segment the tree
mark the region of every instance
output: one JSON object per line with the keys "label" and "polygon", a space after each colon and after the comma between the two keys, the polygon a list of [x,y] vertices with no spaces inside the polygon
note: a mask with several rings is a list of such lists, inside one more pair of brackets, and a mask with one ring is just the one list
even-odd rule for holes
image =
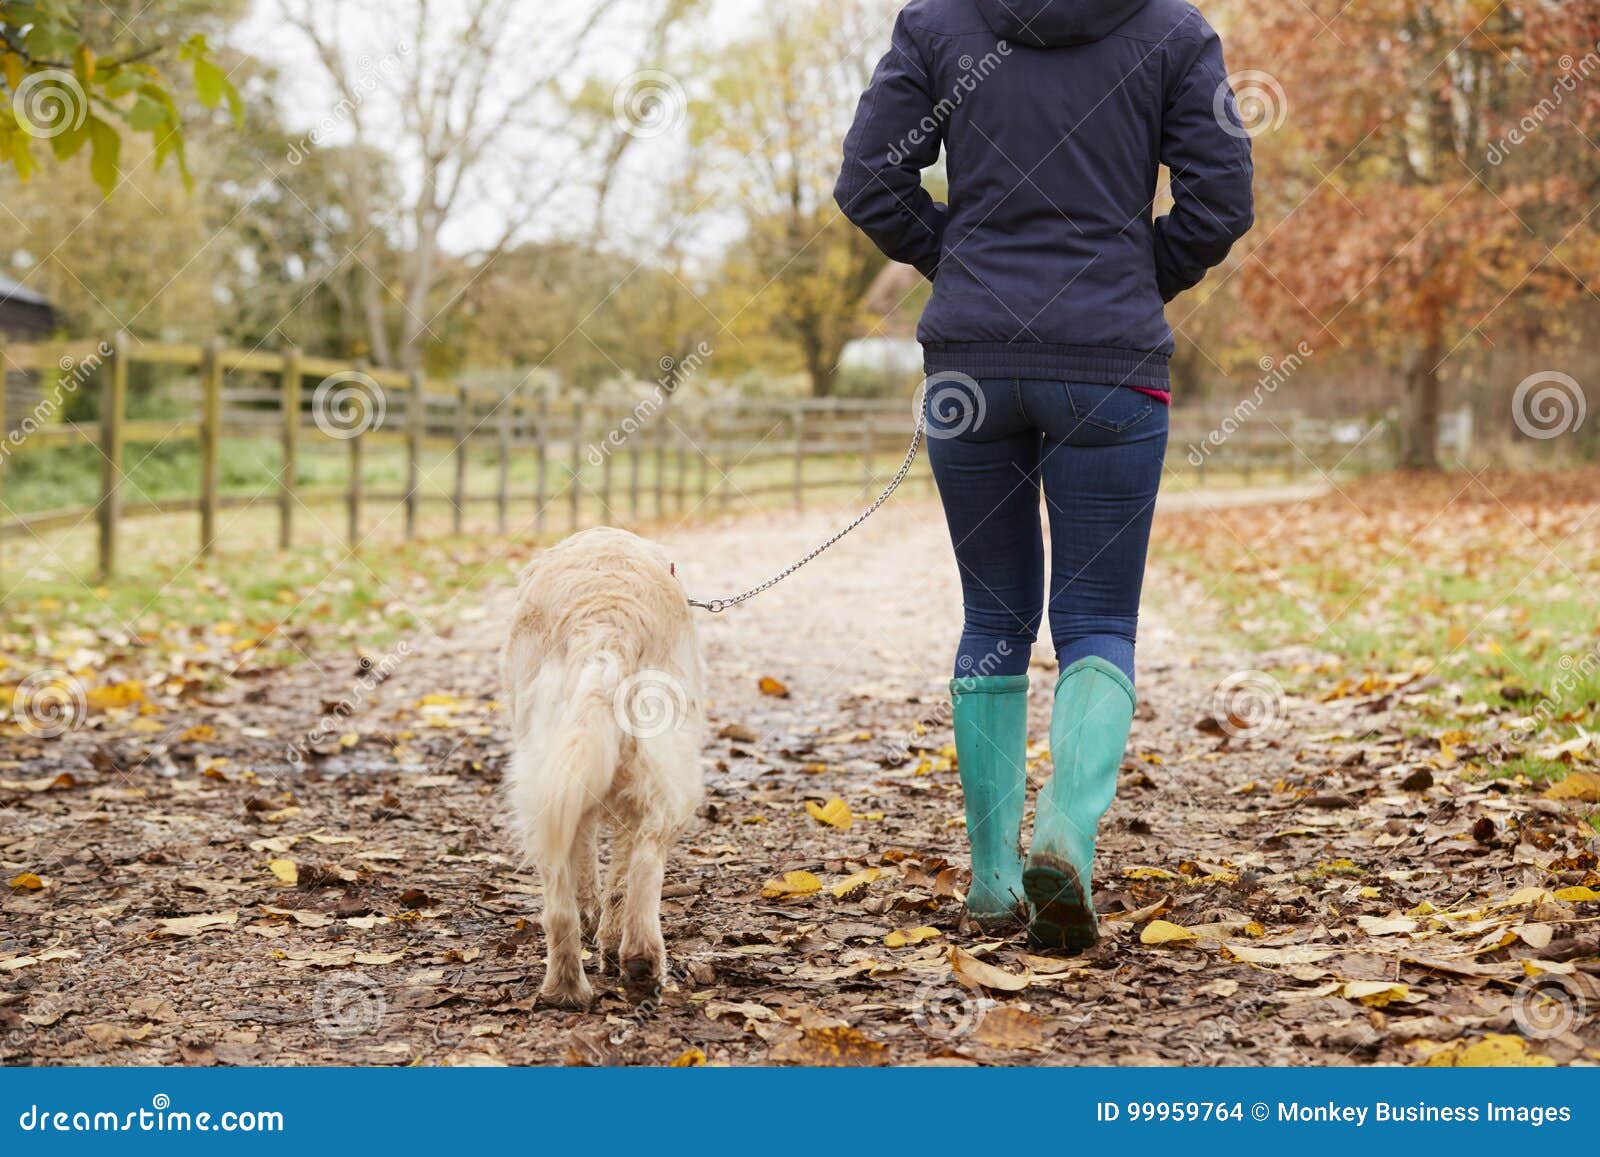
{"label": "tree", "polygon": [[[307,0],[283,0],[288,21],[307,39],[337,101],[337,114],[356,146],[391,156],[405,184],[398,204],[383,204],[358,172],[352,174],[350,208],[359,224],[363,306],[373,360],[410,369],[422,365],[426,344],[468,287],[559,205],[573,205],[572,191],[614,147],[614,141],[589,141],[576,133],[561,86],[580,52],[602,35],[619,35],[608,22],[628,6],[620,0],[588,0],[562,8],[566,18],[540,7],[533,10],[512,0],[466,0],[446,15],[424,0],[380,3],[352,0],[334,6]],[[405,38],[377,63],[366,56],[373,26],[396,30]],[[689,7],[680,0],[647,0],[658,40],[660,23]],[[446,254],[450,230],[470,217],[477,227],[455,259]],[[385,276],[376,251],[388,246],[398,258],[393,277]]]}
{"label": "tree", "polygon": [[0,161],[26,181],[38,170],[37,144],[46,142],[56,161],[70,160],[88,146],[92,178],[103,192],[109,193],[118,182],[122,141],[125,131],[149,136],[157,168],[171,157],[187,183],[189,179],[180,111],[172,89],[157,64],[170,55],[189,68],[196,98],[207,109],[226,104],[237,122],[243,115],[238,91],[213,56],[205,35],[199,32],[104,54],[85,34],[83,23],[62,0],[0,0],[0,125]]}
{"label": "tree", "polygon": [[1263,68],[1240,78],[1242,105],[1272,131],[1257,138],[1264,211],[1245,276],[1251,303],[1287,340],[1314,338],[1394,358],[1405,370],[1403,461],[1413,468],[1437,468],[1436,436],[1447,372],[1501,332],[1556,322],[1576,299],[1589,298],[1599,270],[1593,229],[1581,230],[1574,206],[1593,202],[1597,182],[1591,142],[1600,125],[1597,96],[1572,83],[1575,47],[1593,49],[1600,29],[1598,0],[1511,4],[1464,0],[1379,0],[1352,6],[1339,0],[1310,0],[1292,5],[1231,7],[1234,61]]}
{"label": "tree", "polygon": [[886,6],[878,0],[808,0],[770,8],[765,33],[731,46],[706,63],[711,78],[710,97],[694,106],[696,139],[719,155],[726,178],[722,194],[747,212],[745,238],[733,248],[723,274],[729,282],[724,322],[737,333],[771,327],[794,349],[817,397],[834,392],[840,354],[855,332],[861,301],[886,263],[871,243],[840,215],[831,197],[840,162],[839,147],[857,99],[869,79],[875,52],[887,41]]}

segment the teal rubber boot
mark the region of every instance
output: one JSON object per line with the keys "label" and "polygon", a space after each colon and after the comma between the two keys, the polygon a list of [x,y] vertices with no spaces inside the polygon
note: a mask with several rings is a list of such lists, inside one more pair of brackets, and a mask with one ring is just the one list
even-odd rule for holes
{"label": "teal rubber boot", "polygon": [[1027,675],[1020,676],[959,678],[951,682],[955,743],[972,859],[972,883],[967,895],[968,913],[986,930],[1027,921],[1022,885],[1021,828],[1026,800]]}
{"label": "teal rubber boot", "polygon": [[1098,942],[1098,923],[1092,901],[1092,874],[1099,823],[1115,797],[1119,768],[1126,749],[1136,702],[1135,688],[1122,671],[1102,658],[1090,657],[1074,664],[1061,674],[1055,693],[1050,740],[1055,772],[1038,797],[1033,839],[1024,873],[1024,887],[1032,910],[1029,928],[1030,939],[1037,947],[1078,952]]}

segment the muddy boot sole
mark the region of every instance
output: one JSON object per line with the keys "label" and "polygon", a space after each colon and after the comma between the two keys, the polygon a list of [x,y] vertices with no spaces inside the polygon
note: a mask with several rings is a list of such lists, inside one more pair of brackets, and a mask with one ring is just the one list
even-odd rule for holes
{"label": "muddy boot sole", "polygon": [[1023,873],[1023,883],[1032,911],[1028,931],[1030,943],[1037,948],[1077,954],[1098,944],[1098,921],[1088,891],[1082,884],[1075,868],[1071,864],[1059,863],[1029,867]]}

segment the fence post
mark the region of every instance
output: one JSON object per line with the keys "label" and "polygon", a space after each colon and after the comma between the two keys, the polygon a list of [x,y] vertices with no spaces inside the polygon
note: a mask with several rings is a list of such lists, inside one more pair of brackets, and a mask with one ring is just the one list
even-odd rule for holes
{"label": "fence post", "polygon": [[[717,482],[719,504],[720,510],[727,511],[731,503],[731,470],[733,466],[730,448],[719,441],[713,441],[713,447],[717,455],[717,468],[719,476]],[[712,418],[713,428],[717,428],[717,420]],[[717,429],[719,436],[722,430]]]}
{"label": "fence post", "polygon": [[281,437],[282,463],[279,488],[280,522],[280,548],[287,550],[293,546],[293,524],[298,465],[298,453],[301,418],[302,376],[300,351],[293,345],[284,350],[281,374],[281,398],[282,416]]}
{"label": "fence post", "polygon": [[863,469],[863,496],[868,498],[872,494],[875,480],[873,464],[875,425],[875,411],[869,407],[862,407],[862,441],[861,450]]}
{"label": "fence post", "polygon": [[548,500],[548,443],[549,389],[541,389],[539,397],[536,416],[537,423],[536,440],[535,535],[542,540],[546,530],[546,508]]}
{"label": "fence post", "polygon": [[569,516],[570,532],[577,533],[581,519],[581,475],[583,460],[582,449],[584,422],[584,406],[581,399],[574,399],[572,411],[572,478],[569,490]]}
{"label": "fence post", "polygon": [[689,462],[688,457],[689,451],[685,437],[681,431],[675,427],[674,432],[675,456],[677,465],[675,499],[675,513],[682,514],[686,507]]}
{"label": "fence post", "polygon": [[[602,439],[601,452],[602,456],[600,497],[602,510],[601,518],[604,523],[610,524],[616,521],[613,502],[614,454],[614,444],[611,438]],[[600,412],[603,426],[611,422],[611,414],[607,405],[602,402]]]}
{"label": "fence post", "polygon": [[[347,495],[347,541],[351,550],[355,550],[360,542],[360,527],[364,496],[364,461],[365,435],[370,426],[364,421],[358,421],[353,435],[349,440],[349,483]],[[358,369],[356,375],[349,383],[352,387],[365,393],[367,388],[363,362],[362,369]],[[376,398],[366,397],[364,413],[376,415]]]}
{"label": "fence post", "polygon": [[212,338],[203,348],[200,366],[202,394],[202,412],[200,428],[200,552],[203,557],[211,556],[215,548],[218,500],[223,374],[220,339]]}
{"label": "fence post", "polygon": [[467,387],[458,385],[456,393],[456,409],[454,430],[456,443],[454,452],[455,472],[453,495],[454,508],[452,525],[454,535],[460,537],[464,532],[464,512],[467,494],[468,450],[471,432],[471,396]]}
{"label": "fence post", "polygon": [[512,430],[517,394],[514,388],[503,395],[498,411],[497,437],[498,459],[498,476],[496,500],[496,511],[498,534],[504,536],[508,533],[509,525],[510,470],[512,449]]}
{"label": "fence post", "polygon": [[420,495],[420,461],[427,418],[424,374],[419,370],[412,370],[408,376],[408,391],[406,421],[406,486],[404,504],[404,537],[407,542],[416,539]]}
{"label": "fence post", "polygon": [[[9,459],[11,429],[9,425],[7,405],[7,365],[5,355],[5,335],[0,332],[0,442],[6,443],[4,453],[0,453],[0,495],[3,495],[3,479]],[[3,556],[0,556],[0,569],[3,569]]]}
{"label": "fence post", "polygon": [[654,454],[654,474],[652,488],[654,517],[658,522],[664,517],[664,493],[665,479],[667,415],[670,404],[669,394],[657,411],[652,429],[652,438]]}
{"label": "fence post", "polygon": [[119,525],[122,511],[121,490],[124,456],[123,428],[128,384],[128,336],[125,331],[118,331],[113,338],[110,366],[102,370],[101,417],[101,492],[99,510],[99,574],[102,579],[112,577],[116,567]]}
{"label": "fence post", "polygon": [[797,511],[804,509],[804,460],[805,413],[802,405],[797,403],[794,409],[792,420],[794,440],[793,457],[794,467],[793,490],[794,506]]}
{"label": "fence post", "polygon": [[629,497],[629,508],[630,526],[637,527],[639,522],[640,502],[642,432],[639,428],[636,413],[628,415],[634,418],[634,427],[632,435],[628,437],[630,454]]}

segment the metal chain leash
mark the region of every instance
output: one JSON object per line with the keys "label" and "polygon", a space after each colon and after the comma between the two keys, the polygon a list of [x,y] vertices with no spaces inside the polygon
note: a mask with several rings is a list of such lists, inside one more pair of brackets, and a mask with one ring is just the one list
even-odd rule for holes
{"label": "metal chain leash", "polygon": [[883,506],[905,480],[915,462],[924,440],[926,425],[925,407],[919,401],[913,439],[902,464],[887,486],[867,509],[841,530],[784,570],[761,584],[733,597],[708,600],[688,599],[690,606],[718,614],[752,599],[782,582],[818,557],[858,528]]}

